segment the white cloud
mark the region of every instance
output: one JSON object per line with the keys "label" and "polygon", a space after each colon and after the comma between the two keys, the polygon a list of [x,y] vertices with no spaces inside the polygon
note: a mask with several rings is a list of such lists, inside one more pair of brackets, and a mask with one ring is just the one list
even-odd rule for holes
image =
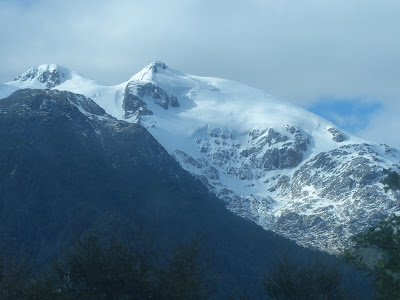
{"label": "white cloud", "polygon": [[375,115],[373,115],[367,127],[358,134],[365,138],[375,142],[384,143],[396,148],[400,149],[400,138],[398,133],[400,126],[400,103],[395,102],[389,103],[385,110],[378,111]]}
{"label": "white cloud", "polygon": [[[120,0],[110,1],[78,0],[64,1],[49,0],[27,1],[0,1],[0,82],[7,81],[31,67],[43,63],[58,63],[77,70],[83,74],[111,84],[124,81],[151,61],[162,60],[172,67],[194,74],[229,78],[266,90],[277,97],[303,105],[308,105],[319,98],[370,99],[382,102],[383,107],[395,114],[392,110],[400,108],[392,106],[400,96],[400,55],[400,41],[398,37],[400,1],[390,0],[341,0],[331,1],[309,0],[250,0],[246,1],[176,0],[163,1],[159,0],[137,1]],[[384,110],[376,118],[375,124],[386,124],[390,118],[384,119]]]}

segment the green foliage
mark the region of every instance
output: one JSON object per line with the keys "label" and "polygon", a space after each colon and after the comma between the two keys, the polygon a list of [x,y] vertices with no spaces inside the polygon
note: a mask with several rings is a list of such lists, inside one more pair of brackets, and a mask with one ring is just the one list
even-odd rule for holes
{"label": "green foliage", "polygon": [[[345,252],[346,260],[374,277],[374,285],[378,299],[400,299],[400,216],[393,216],[380,222],[366,231],[353,237],[354,247]],[[373,260],[368,260],[365,254],[367,250],[375,254]]]}
{"label": "green foliage", "polygon": [[151,285],[150,279],[151,273],[151,266],[147,259],[131,251],[128,246],[115,240],[111,240],[108,244],[104,245],[100,244],[94,237],[89,237],[78,242],[72,251],[66,254],[65,258],[57,265],[54,268],[55,275],[58,283],[56,287],[61,293],[76,299],[122,299],[130,295],[135,295],[135,298],[141,299],[150,293]]}
{"label": "green foliage", "polygon": [[394,190],[392,191],[400,190],[400,175],[396,172],[389,169],[385,169],[384,168],[383,173],[387,175],[381,182],[385,185],[384,189],[386,193],[389,190]]}
{"label": "green foliage", "polygon": [[159,272],[158,277],[158,292],[156,299],[183,299],[207,299],[214,293],[214,289],[211,287],[213,278],[207,277],[208,271],[209,273],[208,266],[200,258],[202,248],[200,239],[195,239],[193,242],[184,247],[178,248],[170,259],[167,267]]}
{"label": "green foliage", "polygon": [[25,288],[31,275],[31,270],[25,263],[24,259],[18,260],[12,258],[3,250],[0,256],[0,299],[9,300],[24,299],[26,293]]}
{"label": "green foliage", "polygon": [[135,252],[123,242],[115,240],[104,243],[92,236],[88,236],[77,243],[74,248],[70,251],[59,261],[52,266],[42,277],[35,280],[27,290],[27,299],[138,299],[189,299],[204,299],[213,294],[213,290],[208,287],[208,273],[200,259],[201,250],[196,242],[184,247],[178,248],[169,261],[165,269],[159,269],[156,264],[155,256],[150,256],[139,252]]}
{"label": "green foliage", "polygon": [[291,262],[285,257],[275,269],[265,276],[263,283],[267,295],[273,299],[320,299],[352,299],[349,293],[342,282],[342,275],[337,266],[328,266],[315,261],[309,265],[299,265]]}

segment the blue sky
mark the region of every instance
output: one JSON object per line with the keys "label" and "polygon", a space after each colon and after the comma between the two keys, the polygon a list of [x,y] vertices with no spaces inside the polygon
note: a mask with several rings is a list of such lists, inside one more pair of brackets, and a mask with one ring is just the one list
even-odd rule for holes
{"label": "blue sky", "polygon": [[366,129],[371,120],[374,115],[383,110],[382,104],[378,102],[371,103],[363,101],[359,99],[333,99],[325,98],[318,101],[309,106],[304,107],[308,110],[330,121],[349,132],[357,135],[361,132]]}
{"label": "blue sky", "polygon": [[231,79],[266,91],[277,98],[307,108],[368,140],[400,147],[400,138],[386,128],[400,128],[400,40],[399,36],[400,20],[400,1],[396,0],[301,0],[238,0],[224,1],[202,0],[113,0],[24,0],[10,1],[0,0],[0,82],[7,82],[32,67],[46,63],[55,63],[78,71],[84,75],[111,84],[123,82],[152,61],[161,60],[171,67],[190,74]]}

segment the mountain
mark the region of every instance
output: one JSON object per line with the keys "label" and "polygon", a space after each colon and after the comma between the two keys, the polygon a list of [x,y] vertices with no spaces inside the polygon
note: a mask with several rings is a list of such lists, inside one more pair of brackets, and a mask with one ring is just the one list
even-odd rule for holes
{"label": "mountain", "polygon": [[53,64],[48,65],[44,64],[30,69],[21,75],[17,77],[11,82],[7,84],[20,88],[29,88],[48,89],[53,88],[65,82],[71,80],[79,80],[83,77],[76,72],[70,70],[61,66]]}
{"label": "mountain", "polygon": [[108,114],[94,102],[84,96],[65,91],[23,89],[0,101],[0,223],[0,244],[14,245],[15,251],[20,251],[37,266],[43,268],[49,260],[59,255],[85,232],[96,232],[104,236],[128,238],[136,233],[149,234],[151,238],[163,252],[167,252],[177,244],[189,240],[195,234],[202,234],[205,239],[205,250],[214,271],[218,277],[216,298],[225,299],[232,295],[246,295],[252,298],[262,298],[262,277],[285,254],[293,260],[305,263],[317,255],[325,262],[335,263],[335,258],[302,247],[226,210],[223,202],[210,193],[202,183],[182,168],[174,158],[140,125],[117,120]]}
{"label": "mountain", "polygon": [[[390,214],[400,211],[400,194],[396,192],[385,193],[381,181],[383,177],[382,170],[388,168],[400,171],[400,153],[395,149],[360,139],[346,132],[324,119],[294,105],[277,100],[265,92],[228,80],[189,75],[170,68],[161,62],[154,62],[125,82],[115,86],[109,86],[75,75],[75,71],[63,71],[66,75],[59,80],[41,81],[38,77],[22,76],[5,85],[15,88],[36,87],[37,80],[48,87],[84,95],[92,99],[109,114],[120,120],[143,125],[156,139],[185,169],[198,178],[234,213],[301,244],[331,252],[346,246],[352,235],[373,224]],[[67,70],[64,68],[49,66],[36,68],[47,70]],[[33,70],[28,74],[36,74]],[[30,80],[21,81],[25,77]]]}

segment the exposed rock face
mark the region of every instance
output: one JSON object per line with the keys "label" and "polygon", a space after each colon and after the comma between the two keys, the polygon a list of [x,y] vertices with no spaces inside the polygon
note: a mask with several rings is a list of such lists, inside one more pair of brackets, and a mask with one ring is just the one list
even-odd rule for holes
{"label": "exposed rock face", "polygon": [[164,70],[168,68],[164,62],[156,61],[158,62],[153,62],[155,63],[150,64],[149,68],[151,72],[156,73],[158,72],[158,68],[160,68]]}
{"label": "exposed rock face", "polygon": [[332,136],[332,140],[336,141],[337,142],[342,142],[348,139],[336,129],[334,128],[330,128],[327,130]]}
{"label": "exposed rock face", "polygon": [[[268,181],[278,179],[279,175],[275,178],[268,178],[271,171],[289,170],[295,168],[302,162],[304,154],[310,142],[310,136],[291,126],[286,126],[284,135],[271,128],[262,130],[256,129],[246,133],[233,132],[228,129],[205,127],[194,134],[195,141],[200,157],[196,159],[182,151],[176,151],[176,157],[186,169],[195,174],[220,198],[224,201],[229,209],[241,216],[248,218],[265,227],[274,220],[272,211],[275,201],[266,191],[262,192],[249,193],[245,190],[251,190],[263,180],[268,188]],[[232,186],[230,177],[242,184],[239,186]]]}
{"label": "exposed rock face", "polygon": [[158,87],[152,83],[147,83],[143,85],[136,84],[136,91],[139,97],[143,97],[142,98],[147,96],[152,98],[156,104],[163,108],[167,110],[170,104],[173,107],[178,107],[179,103],[176,97],[172,95],[170,96],[162,89]]}
{"label": "exposed rock face", "polygon": [[[331,252],[346,245],[350,237],[358,232],[363,228],[377,222],[386,216],[400,210],[400,196],[399,192],[385,193],[380,182],[383,177],[382,170],[388,162],[381,154],[384,147],[365,144],[345,145],[333,151],[321,153],[308,161],[295,171],[290,179],[275,186],[279,198],[288,200],[285,207],[280,210],[272,227],[274,231],[292,238],[305,245],[311,245]],[[392,149],[393,153],[398,151]],[[395,165],[391,167],[399,167]]]}
{"label": "exposed rock face", "polygon": [[[149,131],[185,169],[197,177],[235,213],[251,220],[267,229],[271,229],[300,243],[333,252],[348,242],[351,235],[392,213],[400,212],[398,192],[385,193],[382,184],[382,170],[390,168],[400,172],[400,153],[390,147],[366,142],[343,131],[330,122],[293,105],[276,100],[262,92],[240,84],[217,78],[206,78],[187,74],[168,68],[164,63],[154,62],[132,77],[127,83],[112,87],[91,83],[90,89],[86,84],[79,87],[80,78],[65,87],[74,87],[91,97],[109,113],[116,117],[132,123],[139,123],[146,127]],[[32,78],[48,82],[51,87],[59,81],[45,72],[61,68],[37,67],[44,75],[32,75],[33,69],[20,78],[28,81]]]}
{"label": "exposed rock face", "polygon": [[128,119],[132,117],[139,117],[147,115],[152,115],[153,113],[152,111],[147,108],[147,104],[138,96],[134,94],[130,93],[130,91],[128,87],[125,90],[123,101],[123,106],[125,113],[123,118]]}
{"label": "exposed rock face", "polygon": [[[195,140],[200,153],[202,154],[219,167],[224,169],[227,173],[236,177],[242,180],[251,180],[257,178],[261,178],[267,171],[288,169],[297,167],[303,159],[303,154],[307,149],[310,137],[291,127],[293,130],[285,135],[278,132],[271,128],[263,130],[256,129],[251,131],[246,134],[242,133],[235,133],[226,129],[216,128],[200,130],[195,136]],[[232,164],[237,161],[240,164]]]}
{"label": "exposed rock face", "polygon": [[48,88],[52,88],[60,84],[61,82],[60,75],[58,71],[56,70],[52,70],[54,71],[45,71],[38,74],[33,72],[24,74],[23,76],[18,77],[13,80],[15,81],[19,81],[17,80],[25,81],[30,80],[36,77],[40,83],[45,83]]}
{"label": "exposed rock face", "polygon": [[[197,132],[194,136],[199,156],[195,158],[182,151],[176,151],[176,157],[186,169],[197,176],[220,198],[224,201],[230,210],[280,234],[295,240],[300,244],[332,252],[347,246],[351,236],[355,234],[365,227],[373,224],[390,214],[400,211],[400,193],[396,192],[385,193],[380,182],[384,176],[382,170],[389,167],[399,169],[399,151],[384,145],[349,144],[327,152],[323,152],[311,157],[307,157],[307,150],[312,144],[313,137],[292,126],[285,126],[286,133],[281,133],[272,128],[252,130],[246,134],[219,128],[205,128]],[[335,137],[345,136],[336,131]],[[232,185],[232,180],[240,185]]]}
{"label": "exposed rock face", "polygon": [[[45,117],[51,117],[52,112],[68,117],[69,114],[77,114],[79,117],[82,113],[86,115],[96,115],[99,117],[106,116],[106,112],[94,102],[82,95],[78,95],[70,92],[53,90],[35,90],[25,89],[16,91],[13,95],[8,98],[2,100],[2,110],[0,113],[5,114],[10,114],[12,113],[18,115],[33,114],[42,115]],[[12,100],[16,98],[20,100],[17,103]],[[22,105],[20,103],[24,101]]]}
{"label": "exposed rock face", "polygon": [[59,66],[55,65],[42,65],[31,69],[14,79],[14,81],[23,81],[21,82],[31,81],[35,79],[41,83],[45,84],[48,89],[53,88],[59,85],[66,80],[70,78],[69,70]]}
{"label": "exposed rock face", "polygon": [[[125,113],[124,118],[127,119],[134,117],[139,120],[141,116],[151,115],[154,113],[148,107],[149,101],[166,110],[167,110],[171,107],[179,107],[180,105],[178,99],[174,95],[170,95],[164,90],[149,82],[143,84],[139,82],[135,81],[128,83],[124,91],[123,106]],[[157,68],[156,66],[153,67]]]}
{"label": "exposed rock face", "polygon": [[61,77],[59,72],[55,70],[51,71],[47,71],[42,73],[38,76],[38,80],[43,83],[46,83],[47,87],[50,88],[54,87],[60,84],[61,82]]}

